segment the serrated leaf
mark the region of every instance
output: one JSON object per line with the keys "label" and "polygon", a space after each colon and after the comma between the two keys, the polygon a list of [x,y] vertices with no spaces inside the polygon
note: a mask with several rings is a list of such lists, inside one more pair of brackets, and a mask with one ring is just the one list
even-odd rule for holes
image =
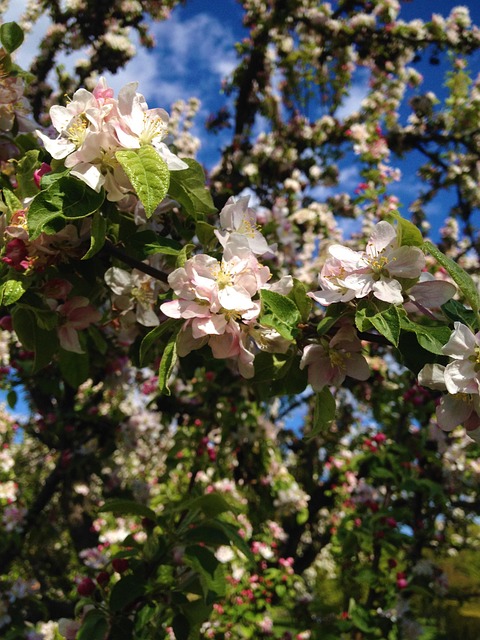
{"label": "serrated leaf", "polygon": [[461,303],[456,300],[451,299],[440,307],[447,317],[454,321],[459,321],[468,326],[475,332],[480,327],[477,323],[476,314],[471,310],[464,307]]}
{"label": "serrated leaf", "polygon": [[136,150],[125,150],[117,151],[115,155],[128,177],[132,185],[134,190],[144,207],[147,218],[152,216],[156,208],[165,197],[169,188],[170,180],[170,173],[166,162],[162,159],[154,148],[150,146],[143,146]]}
{"label": "serrated leaf", "polygon": [[297,325],[301,320],[301,316],[296,304],[288,297],[273,291],[263,289],[259,291],[262,304],[262,314],[260,320],[262,324],[275,328],[281,336],[288,340],[294,341],[297,330]]}
{"label": "serrated leaf", "polygon": [[293,280],[294,286],[287,296],[295,303],[300,313],[301,319],[304,323],[308,321],[311,312],[313,301],[307,294],[307,288],[302,282],[294,278]]}
{"label": "serrated leaf", "polygon": [[214,213],[218,210],[214,206],[210,192],[206,189],[205,182],[205,174],[200,164],[196,161],[185,157],[184,161],[189,165],[189,169],[171,172],[171,178],[168,192],[170,196],[178,202],[189,216],[196,220],[200,220],[206,215]]}
{"label": "serrated leaf", "polygon": [[312,438],[328,430],[334,420],[336,411],[336,403],[334,398],[328,387],[324,387],[323,389],[315,394],[315,402],[314,406],[312,430],[308,437]]}
{"label": "serrated leaf", "polygon": [[19,25],[15,22],[8,22],[0,25],[0,39],[2,44],[4,48],[8,53],[12,53],[14,51],[22,44],[24,39],[24,35],[23,31]]}
{"label": "serrated leaf", "polygon": [[170,238],[161,237],[153,231],[147,230],[135,232],[128,244],[127,250],[132,253],[140,259],[143,260],[149,256],[157,254],[177,256],[182,249],[182,245],[178,242]]}
{"label": "serrated leaf", "polygon": [[358,305],[355,317],[355,323],[357,328],[361,331],[368,331],[372,326],[382,335],[395,346],[398,346],[400,334],[400,317],[398,309],[394,304],[383,308],[372,301],[361,300]]}
{"label": "serrated leaf", "polygon": [[402,316],[401,321],[401,326],[402,330],[415,333],[418,343],[425,349],[430,352],[441,356],[443,353],[442,349],[448,340],[451,334],[451,329],[447,326],[434,326],[430,327],[425,325],[421,325],[412,321],[408,318]]}
{"label": "serrated leaf", "polygon": [[24,282],[17,280],[8,280],[0,286],[0,304],[3,305],[8,306],[18,301],[23,295],[26,289],[26,285]]}
{"label": "serrated leaf", "polygon": [[161,394],[171,395],[171,392],[168,383],[170,377],[177,360],[177,353],[176,342],[178,331],[180,330],[180,326],[178,326],[169,339],[166,345],[161,358],[158,374],[158,389]]}
{"label": "serrated leaf", "polygon": [[423,245],[423,249],[431,254],[447,271],[457,285],[467,301],[475,312],[478,313],[480,309],[480,297],[473,279],[460,267],[451,259],[440,251],[437,247],[430,242],[426,241]]}
{"label": "serrated leaf", "polygon": [[21,201],[18,198],[10,189],[3,189],[2,192],[3,198],[7,207],[9,212],[12,213],[23,209],[24,208]]}
{"label": "serrated leaf", "polygon": [[99,512],[106,512],[121,516],[128,515],[132,515],[147,518],[153,521],[156,521],[156,515],[153,510],[142,504],[131,500],[119,498],[114,498],[106,501],[103,506],[99,508]]}
{"label": "serrated leaf", "polygon": [[36,149],[27,151],[23,157],[17,163],[15,172],[18,186],[16,191],[21,199],[34,196],[38,194],[39,190],[33,178],[34,171],[40,164],[38,158],[40,151]]}
{"label": "serrated leaf", "polygon": [[69,176],[62,176],[47,188],[34,197],[30,204],[27,216],[27,221],[30,238],[34,239],[55,219],[71,220],[82,219],[94,213],[102,204],[104,200],[104,192],[97,193],[80,180]]}
{"label": "serrated leaf", "polygon": [[101,250],[105,243],[107,226],[106,220],[100,212],[97,211],[93,213],[91,229],[90,246],[87,252],[83,255],[82,260],[85,260],[91,258]]}
{"label": "serrated leaf", "polygon": [[145,592],[145,582],[138,576],[129,574],[123,577],[112,587],[109,603],[110,610],[114,612],[120,611],[133,602],[138,598],[143,596]]}
{"label": "serrated leaf", "polygon": [[184,562],[192,567],[198,573],[204,594],[205,600],[208,604],[215,602],[219,596],[225,595],[226,591],[226,585],[225,572],[223,567],[212,551],[205,547],[197,545],[186,547],[184,555]]}

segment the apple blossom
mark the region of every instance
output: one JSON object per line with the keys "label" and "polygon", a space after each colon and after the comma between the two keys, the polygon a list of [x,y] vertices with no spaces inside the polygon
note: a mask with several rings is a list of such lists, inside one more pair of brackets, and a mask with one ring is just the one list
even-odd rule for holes
{"label": "apple blossom", "polygon": [[91,324],[99,321],[102,315],[99,311],[89,304],[88,298],[81,296],[74,296],[66,302],[55,308],[60,316],[60,325],[57,330],[58,335],[61,347],[67,351],[71,351],[77,353],[84,353],[79,341],[78,331],[87,328]]}
{"label": "apple blossom", "polygon": [[371,293],[378,299],[395,304],[403,304],[402,285],[397,278],[415,279],[419,278],[425,263],[424,253],[417,247],[407,246],[399,246],[395,228],[387,221],[381,221],[375,225],[364,252],[356,252],[341,245],[333,245],[329,248],[330,258],[327,259],[318,282],[325,289],[311,294],[312,298],[325,305],[340,301],[348,301],[354,298],[362,298]]}
{"label": "apple blossom", "polygon": [[113,307],[119,311],[124,317],[130,310],[135,310],[135,317],[137,322],[145,326],[155,326],[159,324],[159,319],[154,310],[154,306],[158,297],[161,283],[150,276],[143,273],[139,269],[134,269],[131,273],[118,267],[111,267],[106,272],[104,277],[106,283],[113,292],[114,295],[112,299]]}
{"label": "apple blossom", "polygon": [[446,366],[444,374],[446,387],[450,394],[463,393],[480,394],[480,331],[475,334],[465,325],[459,322],[455,322],[453,331],[449,340],[442,349],[443,353],[448,356],[453,360]]}
{"label": "apple blossom", "polygon": [[370,375],[370,369],[363,355],[361,355],[362,345],[356,334],[354,327],[349,325],[340,328],[332,339],[328,340],[324,338],[317,344],[308,344],[304,349],[300,365],[301,370],[308,366],[308,382],[316,392],[320,391],[327,385],[340,386],[347,376],[360,380],[366,380]]}
{"label": "apple blossom", "polygon": [[220,220],[221,230],[215,230],[215,234],[223,247],[230,241],[238,236],[246,240],[246,241],[251,252],[260,256],[266,253],[274,253],[276,247],[268,245],[265,238],[258,229],[256,211],[248,206],[249,196],[237,197],[231,196],[220,212]]}

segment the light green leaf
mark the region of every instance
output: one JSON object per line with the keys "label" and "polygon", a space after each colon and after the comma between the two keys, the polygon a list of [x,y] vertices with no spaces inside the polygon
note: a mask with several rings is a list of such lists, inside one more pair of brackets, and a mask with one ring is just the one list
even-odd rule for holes
{"label": "light green leaf", "polygon": [[329,429],[335,417],[336,409],[336,403],[334,398],[328,387],[324,387],[321,391],[316,393],[315,400],[312,430],[308,437],[313,438]]}
{"label": "light green leaf", "polygon": [[22,203],[14,193],[8,189],[3,189],[2,192],[5,203],[10,213],[14,213],[15,212],[24,209]]}
{"label": "light green leaf", "polygon": [[200,220],[206,215],[214,213],[218,210],[215,207],[210,193],[205,186],[205,175],[202,167],[197,161],[185,157],[184,161],[189,165],[188,169],[177,171],[172,171],[170,178],[169,195],[181,205],[187,214],[196,220]]}
{"label": "light green leaf", "polygon": [[420,247],[423,245],[424,241],[421,231],[411,222],[402,217],[398,212],[392,212],[388,215],[397,222],[397,231],[398,241],[400,246],[415,246]]}
{"label": "light green leaf", "polygon": [[33,172],[41,165],[38,158],[40,151],[37,149],[27,151],[23,157],[18,162],[16,166],[16,177],[18,186],[16,191],[21,199],[28,197],[32,197],[38,194],[39,190],[33,178]]}
{"label": "light green leaf", "polygon": [[24,39],[24,35],[23,31],[19,25],[15,22],[8,22],[0,25],[0,39],[2,44],[4,48],[8,53],[12,53],[14,51],[22,44]]}
{"label": "light green leaf", "polygon": [[23,295],[27,287],[25,282],[17,280],[8,280],[0,286],[0,305],[8,306],[18,301]]}
{"label": "light green leaf", "polygon": [[261,323],[276,329],[281,336],[288,340],[294,340],[298,332],[297,325],[301,320],[301,316],[296,304],[288,297],[269,290],[261,289],[260,294],[262,305],[262,315],[260,319]]}
{"label": "light green leaf", "polygon": [[124,150],[118,151],[115,155],[128,177],[132,185],[135,192],[143,204],[147,217],[151,217],[157,207],[167,194],[170,181],[170,173],[166,162],[162,159],[154,148],[150,146],[143,146],[136,150]]}
{"label": "light green leaf", "polygon": [[451,259],[444,254],[434,245],[430,242],[426,241],[423,245],[423,249],[431,254],[447,271],[457,285],[467,301],[475,312],[478,313],[480,309],[480,297],[473,279],[460,267]]}

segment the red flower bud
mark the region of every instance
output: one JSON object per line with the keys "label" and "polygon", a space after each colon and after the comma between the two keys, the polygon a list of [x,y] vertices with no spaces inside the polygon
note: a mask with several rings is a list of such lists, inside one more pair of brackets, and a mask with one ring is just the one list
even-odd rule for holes
{"label": "red flower bud", "polygon": [[77,586],[77,591],[80,596],[85,597],[92,595],[96,588],[94,581],[89,577],[83,579]]}
{"label": "red flower bud", "polygon": [[124,558],[116,558],[112,560],[112,566],[115,571],[119,573],[121,573],[125,572],[128,568],[129,567],[129,563],[128,559]]}

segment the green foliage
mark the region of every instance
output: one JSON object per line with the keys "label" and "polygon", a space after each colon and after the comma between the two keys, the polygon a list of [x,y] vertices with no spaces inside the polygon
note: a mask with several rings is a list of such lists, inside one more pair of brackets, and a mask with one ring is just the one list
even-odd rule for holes
{"label": "green foliage", "polygon": [[24,38],[24,34],[22,29],[17,23],[13,22],[8,22],[0,25],[0,40],[5,50],[9,53],[11,53],[17,49],[23,42]]}
{"label": "green foliage", "polygon": [[200,164],[196,161],[187,157],[184,161],[189,165],[188,169],[172,172],[168,192],[169,195],[180,204],[186,213],[195,220],[200,221],[206,216],[216,212],[210,192],[205,188],[205,174]]}
{"label": "green foliage", "polygon": [[157,207],[164,198],[168,191],[170,182],[170,174],[167,165],[154,148],[150,146],[143,146],[136,150],[125,150],[117,151],[115,155],[128,177],[132,185],[135,192],[143,204],[147,218],[151,217]]}

